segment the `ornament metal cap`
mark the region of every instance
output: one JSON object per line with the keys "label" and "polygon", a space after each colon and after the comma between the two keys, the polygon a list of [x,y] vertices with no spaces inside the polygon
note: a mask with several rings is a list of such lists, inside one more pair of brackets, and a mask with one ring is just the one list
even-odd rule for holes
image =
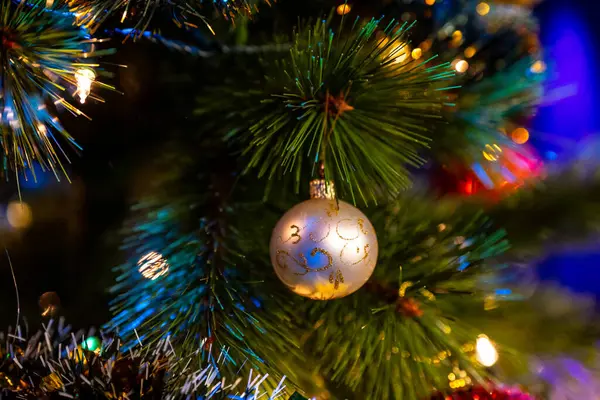
{"label": "ornament metal cap", "polygon": [[328,181],[324,179],[315,179],[310,182],[310,199],[320,199],[335,200],[335,190],[333,181]]}

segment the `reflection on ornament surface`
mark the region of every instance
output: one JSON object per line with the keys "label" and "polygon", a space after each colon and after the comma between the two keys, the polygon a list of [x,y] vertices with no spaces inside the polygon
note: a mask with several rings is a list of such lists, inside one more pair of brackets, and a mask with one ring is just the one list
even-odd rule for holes
{"label": "reflection on ornament surface", "polygon": [[369,279],[375,267],[378,253],[378,244],[375,231],[368,219],[360,210],[345,202],[325,199],[311,199],[297,205],[287,212],[279,221],[273,231],[270,248],[272,262],[276,273],[286,286],[299,295],[313,299],[326,300],[343,297],[356,291]]}
{"label": "reflection on ornament surface", "polygon": [[481,335],[477,338],[476,345],[476,355],[477,361],[481,364],[486,367],[490,367],[496,364],[499,358],[498,353],[494,345],[489,338],[485,335]]}
{"label": "reflection on ornament surface", "polygon": [[154,280],[168,273],[169,267],[168,263],[160,253],[155,252],[151,252],[140,258],[137,264],[140,272],[144,278]]}

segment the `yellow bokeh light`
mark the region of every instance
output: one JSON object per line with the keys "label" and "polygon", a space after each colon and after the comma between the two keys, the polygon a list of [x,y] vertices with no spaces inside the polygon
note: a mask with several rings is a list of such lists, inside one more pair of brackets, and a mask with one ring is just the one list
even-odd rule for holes
{"label": "yellow bokeh light", "polygon": [[481,364],[486,367],[490,367],[494,365],[498,360],[499,356],[497,351],[494,345],[488,337],[484,335],[480,335],[477,339],[476,346],[476,355],[477,361]]}
{"label": "yellow bokeh light", "polygon": [[538,60],[531,65],[530,70],[531,72],[536,73],[542,73],[546,71],[546,65],[543,60]]}
{"label": "yellow bokeh light", "polygon": [[463,38],[463,35],[461,31],[459,30],[457,30],[453,32],[452,37],[451,45],[455,47],[459,46],[462,42]]}
{"label": "yellow bokeh light", "polygon": [[422,42],[419,47],[421,48],[423,52],[426,52],[430,50],[432,45],[432,41],[428,39]]}
{"label": "yellow bokeh light", "polygon": [[490,10],[490,7],[488,3],[484,2],[480,2],[476,7],[476,10],[479,15],[484,16],[488,14]]}
{"label": "yellow bokeh light", "polygon": [[526,143],[529,139],[530,135],[528,130],[522,127],[520,127],[516,129],[511,133],[511,137],[514,142],[518,144],[522,144]]}
{"label": "yellow bokeh light", "polygon": [[337,13],[340,15],[345,15],[351,12],[351,5],[346,3],[344,4],[342,4],[337,7]]}
{"label": "yellow bokeh light", "polygon": [[469,46],[464,50],[464,54],[466,58],[471,58],[476,54],[477,50],[474,46]]}
{"label": "yellow bokeh light", "polygon": [[425,3],[430,6],[434,5],[436,1],[437,0],[425,0]]}
{"label": "yellow bokeh light", "polygon": [[501,153],[502,153],[502,149],[496,144],[490,145],[488,143],[482,153],[485,159],[491,162],[494,162],[498,160]]}
{"label": "yellow bokeh light", "polygon": [[32,211],[29,205],[23,202],[17,201],[13,201],[8,204],[6,212],[6,215],[8,222],[13,228],[22,229],[29,227],[32,223],[33,217]]}
{"label": "yellow bokeh light", "polygon": [[412,58],[416,60],[422,57],[422,50],[419,48],[415,48],[412,52],[411,54]]}
{"label": "yellow bokeh light", "polygon": [[407,43],[403,42],[398,42],[398,43],[390,53],[390,56],[395,58],[394,62],[397,63],[401,63],[407,60],[410,55],[411,55],[411,51],[410,47]]}
{"label": "yellow bokeh light", "polygon": [[463,73],[467,71],[469,67],[469,63],[467,61],[463,60],[460,60],[456,62],[454,66],[455,70],[459,73]]}

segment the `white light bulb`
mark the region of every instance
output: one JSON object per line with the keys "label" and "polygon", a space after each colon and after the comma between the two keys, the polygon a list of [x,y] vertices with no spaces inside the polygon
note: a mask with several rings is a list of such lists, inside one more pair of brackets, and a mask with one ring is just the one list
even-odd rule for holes
{"label": "white light bulb", "polygon": [[94,81],[96,76],[93,70],[88,68],[79,68],[75,73],[75,78],[77,85],[77,89],[74,95],[78,95],[82,104],[83,104],[91,92],[91,86]]}
{"label": "white light bulb", "polygon": [[476,355],[477,361],[481,364],[486,367],[492,367],[498,360],[499,356],[497,351],[494,345],[488,337],[484,335],[480,335],[477,339],[476,344]]}

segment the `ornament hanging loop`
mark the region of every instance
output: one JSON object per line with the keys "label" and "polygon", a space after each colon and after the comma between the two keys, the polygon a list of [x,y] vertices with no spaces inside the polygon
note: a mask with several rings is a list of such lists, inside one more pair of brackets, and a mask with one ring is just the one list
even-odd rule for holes
{"label": "ornament hanging loop", "polygon": [[336,200],[334,184],[333,181],[329,181],[325,179],[325,165],[323,159],[319,163],[319,179],[312,180],[310,183],[310,199],[317,199]]}

